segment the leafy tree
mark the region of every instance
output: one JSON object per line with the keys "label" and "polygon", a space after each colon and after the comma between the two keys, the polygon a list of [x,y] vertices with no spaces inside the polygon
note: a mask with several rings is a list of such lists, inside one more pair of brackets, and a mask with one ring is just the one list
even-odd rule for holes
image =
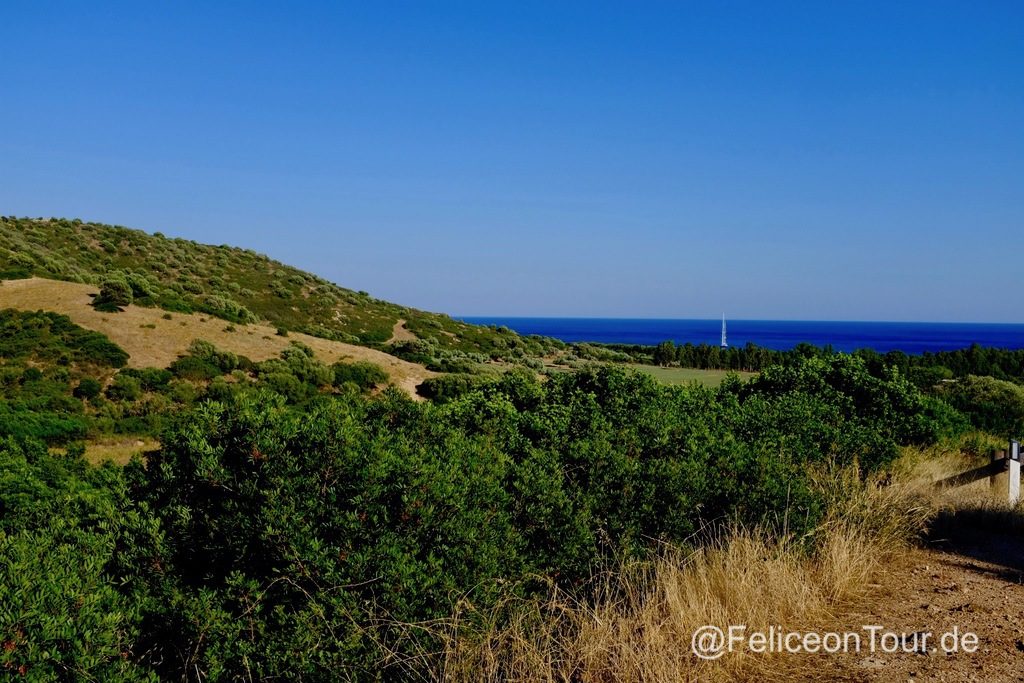
{"label": "leafy tree", "polygon": [[132,288],[123,275],[109,277],[103,280],[100,286],[100,290],[98,295],[94,300],[94,305],[110,311],[132,304],[133,300],[133,293]]}
{"label": "leafy tree", "polygon": [[676,348],[674,342],[667,340],[658,344],[654,351],[653,359],[656,364],[662,366],[667,366],[676,362]]}

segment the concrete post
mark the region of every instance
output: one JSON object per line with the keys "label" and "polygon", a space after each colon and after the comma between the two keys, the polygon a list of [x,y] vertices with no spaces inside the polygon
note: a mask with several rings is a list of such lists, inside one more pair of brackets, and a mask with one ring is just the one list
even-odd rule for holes
{"label": "concrete post", "polygon": [[1017,440],[1011,441],[1008,456],[1008,501],[1010,505],[1016,505],[1020,499],[1021,483],[1021,462],[1020,445]]}

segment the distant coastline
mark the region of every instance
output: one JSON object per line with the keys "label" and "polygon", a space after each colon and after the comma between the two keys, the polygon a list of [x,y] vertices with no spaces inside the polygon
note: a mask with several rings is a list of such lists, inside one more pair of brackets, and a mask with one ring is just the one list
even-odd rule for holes
{"label": "distant coastline", "polygon": [[[730,346],[741,347],[749,342],[774,350],[787,350],[803,342],[819,346],[831,345],[835,350],[848,352],[869,347],[881,353],[897,350],[912,354],[963,349],[975,344],[987,347],[1014,349],[1024,349],[1024,324],[970,323],[873,322],[737,320],[728,319]],[[663,319],[563,318],[489,316],[466,316],[458,319],[475,324],[505,326],[523,335],[537,334],[570,342],[590,342],[653,345],[669,339],[680,345],[685,343],[719,345],[722,320]]]}

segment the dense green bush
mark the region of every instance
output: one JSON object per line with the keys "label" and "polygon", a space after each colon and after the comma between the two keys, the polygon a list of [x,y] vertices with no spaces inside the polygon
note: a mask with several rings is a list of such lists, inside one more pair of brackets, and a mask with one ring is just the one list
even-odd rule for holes
{"label": "dense green bush", "polygon": [[439,402],[446,402],[463,395],[471,391],[482,384],[494,380],[490,377],[465,374],[447,374],[426,379],[415,388],[420,396]]}
{"label": "dense green bush", "polygon": [[15,360],[31,357],[41,361],[60,362],[72,361],[83,364],[119,368],[127,364],[128,354],[110,341],[104,335],[84,329],[74,324],[67,316],[46,312],[24,312],[7,309],[0,312],[0,357]]}
{"label": "dense green bush", "polygon": [[126,274],[125,279],[131,290],[134,298],[140,298],[151,297],[155,291],[152,285],[144,275],[132,272]]}
{"label": "dense green bush", "polygon": [[139,381],[141,389],[148,391],[161,391],[165,390],[168,384],[173,377],[173,373],[169,370],[157,368],[130,368],[120,371],[120,375],[132,377]]}
{"label": "dense green bush", "polygon": [[738,388],[738,396],[745,410],[738,430],[749,438],[813,459],[824,457],[837,457],[846,462],[859,462],[870,470],[884,465],[897,456],[897,444],[932,443],[952,425],[948,416],[940,417],[929,412],[927,399],[914,385],[894,371],[885,371],[881,377],[871,374],[862,359],[845,354],[823,357],[814,356],[767,369],[750,382]]}
{"label": "dense green bush", "polygon": [[[228,678],[243,675],[246,662],[266,675],[328,680],[338,670],[370,677],[380,664],[376,641],[360,625],[382,620],[417,621],[447,614],[458,595],[484,606],[496,598],[504,581],[552,575],[569,584],[585,579],[607,555],[641,553],[655,540],[682,542],[707,523],[728,519],[787,526],[794,534],[815,523],[824,510],[808,476],[810,463],[858,459],[867,466],[880,465],[896,445],[928,435],[917,422],[921,395],[907,382],[874,378],[857,360],[829,363],[812,358],[800,366],[774,372],[752,386],[733,383],[719,389],[663,387],[646,376],[603,368],[555,376],[541,384],[523,372],[466,387],[444,404],[416,404],[393,392],[372,403],[351,396],[314,402],[295,414],[278,398],[234,394],[189,416],[167,439],[168,447],[140,476],[144,498],[165,524],[173,566],[157,583],[176,597],[158,620],[175,628],[161,636],[165,642],[203,642],[195,652],[202,668]],[[275,583],[276,577],[293,577],[294,583]]]}
{"label": "dense green bush", "polygon": [[[896,372],[875,374],[863,358],[806,356],[770,369],[746,384],[732,376],[718,388],[662,386],[648,376],[607,366],[553,374],[542,381],[521,368],[497,377],[441,376],[423,384],[439,400],[418,402],[391,388],[372,398],[332,388],[373,374],[369,367],[323,365],[304,345],[294,344],[273,360],[255,364],[197,341],[173,372],[129,370],[117,373],[108,398],[83,407],[49,370],[23,385],[24,367],[0,373],[0,385],[17,399],[0,403],[0,433],[51,440],[86,431],[85,411],[106,429],[143,434],[168,423],[159,453],[124,470],[87,468],[75,455],[51,456],[42,444],[0,442],[0,569],[18,576],[0,585],[0,639],[16,643],[1,662],[45,681],[65,667],[80,678],[190,680],[199,670],[205,680],[401,680],[384,650],[396,647],[399,660],[438,647],[425,630],[401,639],[393,624],[424,623],[450,614],[460,600],[482,609],[550,587],[581,585],[612,557],[641,557],[660,543],[692,543],[725,522],[737,521],[803,537],[824,516],[826,499],[811,481],[815,468],[856,462],[866,471],[883,468],[901,444],[926,443],[965,426],[961,414],[937,397],[927,396]],[[181,379],[187,367],[206,369],[210,377]]]}
{"label": "dense green bush", "polygon": [[990,377],[969,376],[950,383],[944,384],[940,395],[952,405],[968,416],[973,424],[979,428],[1004,437],[1020,439],[1024,437],[1024,386]]}
{"label": "dense green bush", "polygon": [[334,386],[339,387],[349,383],[353,384],[363,391],[375,389],[375,388],[388,382],[388,375],[382,368],[370,362],[360,361],[361,362],[346,363],[342,362],[336,363],[332,366]]}
{"label": "dense green bush", "polygon": [[257,321],[256,316],[244,306],[228,298],[218,295],[208,295],[201,298],[198,306],[199,310],[232,322],[245,324]]}
{"label": "dense green bush", "polygon": [[74,456],[51,456],[42,446],[8,440],[0,442],[0,588],[0,668],[12,680],[52,681],[65,680],[156,680],[156,676],[134,662],[133,644],[139,636],[141,603],[110,578],[115,548],[139,519],[138,513],[122,514],[124,489],[117,484],[121,474],[112,468],[93,469]]}
{"label": "dense green bush", "polygon": [[120,307],[127,306],[133,303],[133,289],[122,272],[108,277],[101,282],[99,294],[94,299],[95,306],[104,310],[115,311]]}
{"label": "dense green bush", "polygon": [[100,395],[102,391],[102,384],[94,378],[86,377],[79,382],[74,391],[74,396],[88,400],[93,399]]}
{"label": "dense green bush", "polygon": [[136,377],[122,373],[118,373],[111,384],[106,390],[106,394],[109,399],[116,401],[133,401],[138,400],[142,392],[142,386],[140,381]]}
{"label": "dense green bush", "polygon": [[82,416],[60,411],[42,409],[20,402],[0,402],[0,437],[7,436],[38,439],[48,444],[57,444],[84,438],[88,432],[87,422]]}

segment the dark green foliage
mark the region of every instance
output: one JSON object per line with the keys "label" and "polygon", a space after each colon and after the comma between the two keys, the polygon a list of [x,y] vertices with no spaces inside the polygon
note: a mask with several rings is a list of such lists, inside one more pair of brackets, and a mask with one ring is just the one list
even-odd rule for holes
{"label": "dark green foliage", "polygon": [[256,322],[256,316],[244,306],[224,297],[216,295],[208,295],[201,298],[198,306],[198,310],[232,322],[240,323],[244,323]]}
{"label": "dark green foliage", "polygon": [[896,455],[896,445],[934,442],[946,426],[934,424],[927,414],[924,396],[909,382],[894,371],[887,371],[883,377],[872,376],[862,359],[844,355],[836,355],[825,358],[812,357],[784,366],[772,366],[739,390],[739,397],[744,408],[746,423],[738,427],[763,444],[768,443],[792,452],[832,455],[848,462],[858,461],[870,469],[885,465]]}
{"label": "dark green foliage", "polygon": [[23,371],[21,379],[22,384],[33,382],[37,382],[43,379],[43,373],[39,368],[33,367],[28,367]]}
{"label": "dark green foliage", "polygon": [[282,351],[280,359],[272,359],[259,364],[256,369],[259,380],[262,385],[283,396],[291,403],[300,403],[308,400],[319,393],[321,389],[331,385],[334,375],[332,369],[316,359],[310,348],[294,341],[290,347]]}
{"label": "dark green foliage", "polygon": [[121,307],[131,305],[134,300],[132,287],[121,273],[104,279],[101,283],[99,293],[95,298],[93,303],[97,308],[108,311],[116,311]]}
{"label": "dark green foliage", "polygon": [[133,298],[140,299],[153,296],[155,289],[144,275],[129,272],[125,276],[125,280],[130,287]]}
{"label": "dark green foliage", "polygon": [[50,444],[57,444],[84,438],[89,430],[86,421],[83,416],[38,408],[20,401],[2,401],[0,405],[0,437],[9,436],[20,438],[34,438]]}
{"label": "dark green foliage", "polygon": [[0,669],[12,680],[156,680],[153,675],[133,662],[132,647],[138,636],[141,604],[110,579],[111,561],[119,541],[140,520],[137,513],[122,514],[124,489],[118,485],[120,474],[114,469],[91,469],[80,458],[50,456],[42,446],[8,440],[0,443],[0,580]]}
{"label": "dark green foliage", "polygon": [[349,383],[353,384],[362,391],[371,390],[388,382],[388,375],[381,367],[369,362],[362,362],[346,363],[340,362],[332,365],[334,386],[341,387]]}
{"label": "dark green foliage", "polygon": [[95,399],[103,386],[96,377],[124,364],[128,355],[102,335],[87,331],[75,325],[65,316],[42,312],[30,313],[7,310],[0,312],[0,410],[0,436],[32,437],[49,444],[59,444],[85,437],[89,432],[90,418],[83,414],[82,398]]}
{"label": "dark green foliage", "polygon": [[162,391],[166,389],[168,384],[174,375],[171,371],[157,368],[145,368],[139,369],[131,368],[120,371],[119,375],[133,377],[139,381],[141,389],[145,391]]}
{"label": "dark green foliage", "polygon": [[135,401],[141,396],[142,390],[141,382],[136,377],[122,373],[118,373],[111,384],[106,390],[106,394],[109,399],[116,401]]}
{"label": "dark green foliage", "polygon": [[417,386],[416,390],[419,395],[438,402],[446,402],[463,395],[483,384],[494,379],[476,375],[458,374],[450,374],[429,378]]}
{"label": "dark green foliage", "polygon": [[234,354],[216,349],[214,345],[204,340],[196,340],[189,347],[188,354],[174,361],[168,369],[176,377],[199,381],[209,380],[234,370],[242,363],[251,364],[248,360],[242,361]]}
{"label": "dark green foliage", "polygon": [[953,406],[967,415],[975,426],[1003,437],[1021,439],[1024,435],[1024,387],[1010,382],[987,377],[968,376],[968,377],[943,385],[940,395]]}
{"label": "dark green foliage", "polygon": [[[162,677],[175,678],[193,664],[228,678],[243,676],[246,664],[270,675],[326,680],[344,670],[348,676],[371,677],[381,664],[374,638],[390,638],[386,629],[369,639],[362,625],[384,620],[421,621],[447,614],[459,597],[484,606],[496,599],[505,580],[528,590],[530,576],[552,576],[569,585],[583,580],[609,555],[642,553],[654,541],[682,542],[706,524],[728,519],[780,525],[797,535],[820,519],[823,503],[808,480],[809,463],[837,460],[879,465],[897,444],[921,438],[919,393],[905,381],[875,379],[854,359],[829,364],[813,358],[798,366],[769,373],[763,382],[721,389],[662,387],[646,376],[607,369],[554,376],[543,384],[519,372],[477,386],[442,405],[416,404],[392,391],[373,403],[351,397],[315,401],[296,414],[268,395],[235,395],[192,414],[169,435],[163,453],[150,463],[139,484],[148,508],[157,511],[168,534],[170,567],[156,580],[159,593],[172,595],[170,612],[161,612]],[[176,648],[182,642],[200,644],[197,650]]]}
{"label": "dark green foliage", "polygon": [[[573,344],[572,348],[579,357],[607,361],[630,361],[661,365],[677,365],[690,368],[759,371],[770,366],[787,364],[808,358],[826,358],[837,354],[829,347],[820,348],[804,343],[788,351],[776,351],[752,344],[724,349],[706,344],[696,345],[689,343],[678,346],[668,341],[655,346],[620,344]],[[897,351],[882,354],[870,349],[861,349],[851,354],[861,359],[872,374],[881,376],[886,368],[894,369],[923,389],[929,389],[949,379],[978,375],[1024,383],[1024,349],[1012,350],[982,347],[976,344],[966,349],[944,352],[925,352],[919,355],[910,355]]]}
{"label": "dark green foliage", "polygon": [[174,361],[169,368],[170,372],[176,377],[199,381],[206,380],[210,380],[222,374],[219,368],[206,360],[195,356],[189,355],[180,358]]}
{"label": "dark green foliage", "polygon": [[653,352],[653,360],[655,364],[662,366],[666,366],[676,362],[677,358],[677,353],[675,344],[670,340],[659,343]]}
{"label": "dark green foliage", "polygon": [[96,398],[102,391],[102,384],[95,379],[88,377],[82,379],[74,389],[74,396],[87,400]]}
{"label": "dark green foliage", "polygon": [[[53,457],[42,444],[0,442],[0,570],[17,578],[0,582],[0,639],[15,643],[0,662],[44,681],[60,677],[64,667],[92,680],[190,680],[199,670],[205,680],[401,680],[404,672],[383,654],[388,647],[409,658],[438,647],[425,630],[402,640],[392,624],[426,622],[449,615],[462,599],[482,609],[549,588],[582,586],[610,558],[642,557],[655,545],[699,542],[702,533],[733,520],[803,537],[822,519],[827,498],[811,481],[815,466],[858,463],[865,472],[884,468],[900,445],[930,442],[966,427],[963,416],[938,397],[925,395],[896,371],[873,372],[864,358],[802,352],[746,383],[730,377],[718,389],[663,386],[643,374],[603,365],[541,379],[525,369],[496,376],[450,375],[429,379],[420,389],[436,401],[417,402],[390,388],[371,398],[335,387],[371,382],[380,370],[364,364],[323,365],[305,345],[293,344],[279,358],[255,364],[199,340],[171,370],[121,370],[106,393],[86,403],[70,396],[75,364],[0,365],[0,386],[15,399],[0,403],[0,432],[67,441],[80,439],[89,425],[146,434],[168,423],[160,452],[124,470],[87,468],[74,453]],[[987,420],[1014,404],[1002,385],[957,384],[965,407],[991,396],[992,408],[971,414]]]}
{"label": "dark green foliage", "polygon": [[29,357],[48,362],[73,362],[104,367],[121,368],[127,362],[128,354],[107,339],[104,335],[86,330],[72,323],[68,317],[54,313],[44,312],[27,313],[8,309],[0,312],[0,357],[7,359],[24,359]]}

